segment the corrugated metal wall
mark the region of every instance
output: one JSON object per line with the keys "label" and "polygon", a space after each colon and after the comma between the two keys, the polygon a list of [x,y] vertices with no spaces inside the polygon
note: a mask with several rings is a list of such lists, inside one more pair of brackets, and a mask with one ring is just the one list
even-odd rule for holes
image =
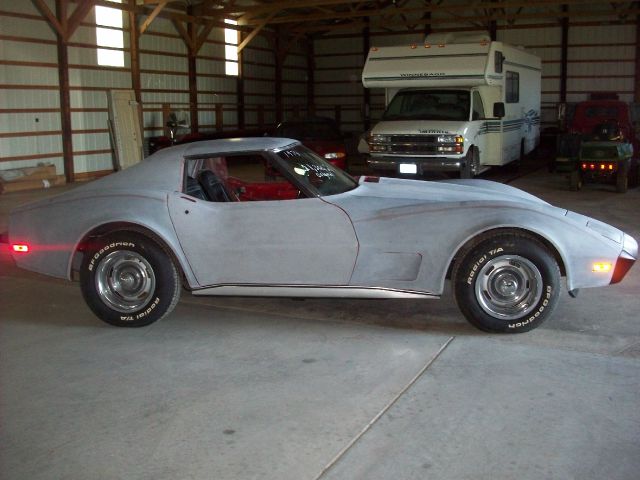
{"label": "corrugated metal wall", "polygon": [[[30,1],[0,0],[0,169],[21,168],[43,162],[55,164],[58,174],[63,174],[63,156],[56,34]],[[91,172],[99,172],[112,169],[112,156],[108,128],[107,93],[109,89],[132,89],[130,61],[128,15],[123,15],[125,67],[106,67],[97,65],[95,9],[92,9],[70,39],[68,48],[72,117],[74,170],[79,179]],[[139,50],[144,131],[146,137],[163,135],[162,105],[169,104],[172,109],[189,113],[189,84],[187,48],[171,21],[158,16],[139,40]],[[224,29],[213,28],[196,59],[199,130],[204,132],[216,129],[216,105],[222,105],[222,125],[225,130],[238,130],[238,78],[225,75],[224,54]],[[258,34],[243,51],[245,114],[245,128],[272,127],[275,123],[274,91],[275,68],[272,44],[264,37]],[[283,71],[283,100],[286,106],[297,109],[306,105],[306,56],[303,43],[295,43],[285,61]],[[55,1],[47,0],[48,7],[55,12]]]}

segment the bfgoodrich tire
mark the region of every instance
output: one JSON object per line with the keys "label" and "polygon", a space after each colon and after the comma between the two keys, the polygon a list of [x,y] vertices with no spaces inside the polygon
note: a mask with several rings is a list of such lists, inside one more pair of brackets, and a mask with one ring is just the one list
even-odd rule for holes
{"label": "bfgoodrich tire", "polygon": [[157,243],[142,235],[122,231],[94,239],[85,253],[80,272],[81,291],[88,306],[100,319],[112,325],[123,327],[140,327],[148,325],[162,318],[170,313],[178,302],[181,286],[177,269],[170,257]]}
{"label": "bfgoodrich tire", "polygon": [[544,245],[535,239],[526,235],[505,233],[494,235],[463,251],[452,272],[452,276],[455,298],[460,309],[470,323],[484,331],[496,333],[520,333],[534,329],[544,322],[554,310],[558,300],[560,281],[560,272],[556,260]]}

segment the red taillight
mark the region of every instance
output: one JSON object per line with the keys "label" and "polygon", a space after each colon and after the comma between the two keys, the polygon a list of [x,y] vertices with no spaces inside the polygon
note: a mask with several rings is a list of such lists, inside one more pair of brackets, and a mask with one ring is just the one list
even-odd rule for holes
{"label": "red taillight", "polygon": [[28,244],[12,244],[12,248],[13,252],[18,253],[27,253],[31,250]]}

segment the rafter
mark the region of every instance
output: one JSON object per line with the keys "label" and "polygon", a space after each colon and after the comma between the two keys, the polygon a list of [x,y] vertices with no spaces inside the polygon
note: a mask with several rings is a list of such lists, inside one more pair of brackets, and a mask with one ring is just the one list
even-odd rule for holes
{"label": "rafter", "polygon": [[168,0],[161,0],[157,5],[140,26],[140,33],[142,36],[147,29],[168,3]]}
{"label": "rafter", "polygon": [[68,40],[73,34],[87,15],[90,10],[95,7],[97,1],[93,0],[86,0],[79,3],[69,19],[68,20],[67,28],[65,34],[65,38]]}
{"label": "rafter", "polygon": [[267,24],[277,13],[277,11],[273,11],[266,19],[251,32],[249,34],[238,46],[238,53],[240,53],[250,42]]}
{"label": "rafter", "polygon": [[[271,24],[292,23],[307,23],[315,21],[343,19],[350,19],[368,16],[383,16],[391,13],[391,8],[380,8],[373,10],[369,10],[336,12],[329,14],[318,13],[314,14],[294,15],[285,15],[279,16],[270,21]],[[503,0],[492,5],[492,10],[503,8],[512,7],[511,8],[559,5],[558,0],[525,0],[509,1]],[[393,9],[393,13],[410,15],[413,14],[423,14],[429,12],[442,12],[444,8],[440,5],[431,5],[429,6],[397,8]],[[603,4],[602,0],[563,0],[562,4],[599,5]],[[467,12],[471,9],[469,4],[457,5],[445,6],[444,10],[448,12]],[[246,20],[246,25],[251,25],[262,20],[255,18]],[[549,14],[540,13],[530,14],[538,16],[534,18],[548,17]],[[622,0],[611,0],[617,3],[629,3]],[[515,14],[501,14],[500,17],[512,16]],[[496,14],[484,14],[485,18]],[[598,15],[602,15],[605,12],[594,12]]]}
{"label": "rafter", "polygon": [[[454,22],[472,24],[476,22],[486,22],[498,20],[521,19],[535,19],[548,18],[552,16],[548,13],[538,12],[525,14],[517,14],[473,16],[460,16]],[[346,23],[331,25],[321,25],[301,26],[292,30],[295,32],[302,32],[307,33],[359,29],[365,26],[365,21],[355,21]],[[552,15],[557,19],[570,17],[591,18],[602,17],[605,12],[599,11],[583,11],[561,12],[556,12]],[[371,28],[382,28],[390,26],[405,26],[404,22],[394,21],[388,22],[378,22],[370,24]],[[450,24],[454,21],[450,18],[439,18],[437,19],[431,19],[428,23],[434,25]],[[640,14],[640,8],[631,8],[625,11],[625,15],[636,15]]]}
{"label": "rafter", "polygon": [[65,31],[55,15],[49,8],[47,4],[42,0],[32,0],[38,10],[43,14],[48,21],[51,26],[54,30],[60,37],[65,38]]}

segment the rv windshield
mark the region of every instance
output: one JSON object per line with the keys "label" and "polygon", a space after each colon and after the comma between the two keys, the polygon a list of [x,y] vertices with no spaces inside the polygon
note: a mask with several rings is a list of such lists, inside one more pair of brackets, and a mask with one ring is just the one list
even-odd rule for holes
{"label": "rv windshield", "polygon": [[470,92],[462,90],[405,90],[397,93],[388,106],[381,120],[438,120],[465,121],[469,120],[470,110]]}

